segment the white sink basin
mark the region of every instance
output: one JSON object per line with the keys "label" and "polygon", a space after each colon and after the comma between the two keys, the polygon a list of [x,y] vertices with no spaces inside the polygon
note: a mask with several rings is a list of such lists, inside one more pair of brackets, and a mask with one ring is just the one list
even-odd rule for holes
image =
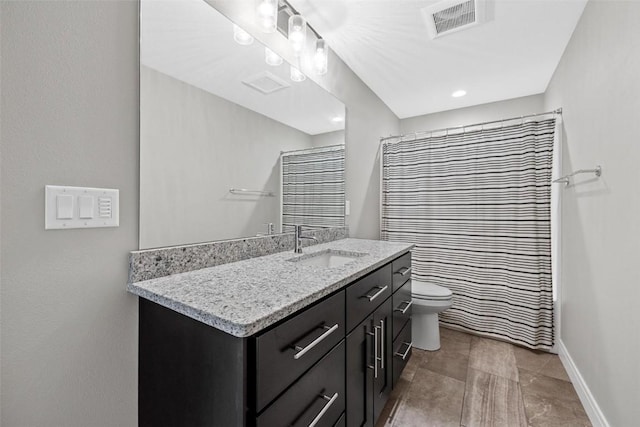
{"label": "white sink basin", "polygon": [[296,263],[307,266],[316,266],[328,268],[340,266],[353,261],[360,257],[367,255],[366,253],[343,251],[328,249],[325,250],[308,254],[299,257],[288,259],[287,261]]}

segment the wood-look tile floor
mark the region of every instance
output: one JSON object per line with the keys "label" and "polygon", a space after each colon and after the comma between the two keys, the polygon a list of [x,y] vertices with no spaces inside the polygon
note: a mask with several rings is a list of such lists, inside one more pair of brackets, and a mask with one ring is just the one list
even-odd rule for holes
{"label": "wood-look tile floor", "polygon": [[441,350],[431,352],[415,349],[385,408],[376,427],[487,426],[524,426],[540,427],[592,426],[557,355],[532,351],[502,342],[474,336],[441,327]]}

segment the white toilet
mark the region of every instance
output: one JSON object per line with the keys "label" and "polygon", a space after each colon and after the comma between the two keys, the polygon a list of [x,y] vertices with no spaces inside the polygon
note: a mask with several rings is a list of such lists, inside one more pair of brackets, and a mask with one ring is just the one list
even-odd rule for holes
{"label": "white toilet", "polygon": [[444,311],[452,306],[452,292],[447,288],[433,284],[412,280],[412,339],[414,347],[425,350],[434,351],[440,349],[440,339],[438,313]]}

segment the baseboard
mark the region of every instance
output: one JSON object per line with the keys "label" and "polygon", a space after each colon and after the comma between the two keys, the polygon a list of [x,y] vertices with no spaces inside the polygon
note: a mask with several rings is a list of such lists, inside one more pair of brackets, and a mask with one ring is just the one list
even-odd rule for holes
{"label": "baseboard", "polygon": [[563,342],[558,339],[558,355],[569,377],[591,422],[594,427],[610,427],[595,398],[591,392],[575,364]]}

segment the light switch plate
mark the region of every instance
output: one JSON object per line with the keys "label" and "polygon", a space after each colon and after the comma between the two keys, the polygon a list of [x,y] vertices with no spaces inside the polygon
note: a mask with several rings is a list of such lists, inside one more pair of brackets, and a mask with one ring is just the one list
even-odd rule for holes
{"label": "light switch plate", "polygon": [[90,188],[46,185],[45,190],[45,229],[97,228],[102,227],[119,227],[119,189]]}

